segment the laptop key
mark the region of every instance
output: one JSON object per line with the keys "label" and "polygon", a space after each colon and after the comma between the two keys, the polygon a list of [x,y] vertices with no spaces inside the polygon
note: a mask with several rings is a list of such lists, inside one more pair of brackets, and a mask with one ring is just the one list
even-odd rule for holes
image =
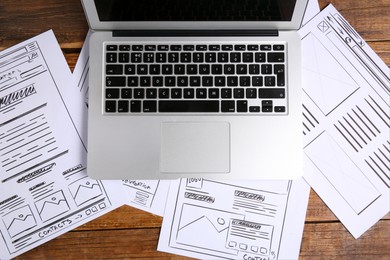
{"label": "laptop key", "polygon": [[245,62],[249,62],[249,63],[253,62],[254,58],[253,57],[253,53],[243,53],[243,61]]}
{"label": "laptop key", "polygon": [[240,63],[241,61],[241,53],[237,52],[234,52],[230,53],[230,62],[235,63]]}
{"label": "laptop key", "polygon": [[158,47],[158,51],[168,51],[169,50],[169,46],[167,45],[158,45],[157,49]]}
{"label": "laptop key", "polygon": [[270,64],[263,64],[261,67],[261,73],[264,74],[272,74],[272,65]]}
{"label": "laptop key", "polygon": [[134,63],[141,63],[142,61],[142,53],[137,53],[133,52],[135,53],[131,53],[131,62]]}
{"label": "laptop key", "polygon": [[155,51],[156,50],[156,46],[154,45],[146,45],[145,48],[145,50],[150,51]]}
{"label": "laptop key", "polygon": [[141,101],[131,101],[130,104],[130,108],[131,112],[137,112],[135,113],[139,112],[137,113],[141,112]]}
{"label": "laptop key", "polygon": [[143,51],[143,45],[133,45],[132,48],[133,51]]}
{"label": "laptop key", "polygon": [[206,51],[207,49],[207,45],[196,45],[196,50],[199,51]]}
{"label": "laptop key", "polygon": [[130,51],[130,45],[120,45],[119,48],[120,51]]}
{"label": "laptop key", "polygon": [[243,98],[245,97],[244,90],[246,89],[240,88],[236,88],[233,90],[234,94],[234,98],[239,99],[239,98]]}
{"label": "laptop key", "polygon": [[285,58],[284,57],[284,53],[282,52],[271,52],[267,54],[267,55],[268,62],[284,62]]}
{"label": "laptop key", "polygon": [[244,113],[248,112],[248,102],[245,100],[240,101],[242,100],[238,101],[237,102],[237,112]]}
{"label": "laptop key", "polygon": [[129,112],[129,102],[124,100],[120,100],[119,102],[118,100],[118,112],[121,113],[125,113]]}
{"label": "laptop key", "polygon": [[250,99],[254,99],[257,98],[257,89],[255,88],[247,88],[246,91],[246,98]]}
{"label": "laptop key", "polygon": [[193,53],[193,62],[196,63],[203,63],[204,59],[204,54],[200,52],[195,52],[197,53]]}
{"label": "laptop key", "polygon": [[222,50],[227,51],[232,51],[233,49],[233,45],[222,45]]}
{"label": "laptop key", "polygon": [[121,77],[117,76],[119,77],[113,76],[115,77],[106,77],[106,85],[107,87],[116,86],[126,86],[126,77]]}
{"label": "laptop key", "polygon": [[265,86],[274,86],[276,85],[275,78],[274,76],[265,76],[264,78],[264,82]]}
{"label": "laptop key", "polygon": [[195,46],[193,45],[184,45],[183,48],[184,51],[193,51],[195,48]]}
{"label": "laptop key", "polygon": [[143,101],[143,112],[148,113],[153,112],[157,112],[157,102],[155,101]]}
{"label": "laptop key", "polygon": [[191,58],[192,54],[189,52],[182,52],[180,55],[180,61],[183,63],[189,63],[191,62]]}
{"label": "laptop key", "polygon": [[180,88],[172,88],[171,91],[171,98],[174,99],[181,99],[182,97],[182,89]]}
{"label": "laptop key", "polygon": [[141,88],[135,88],[134,91],[134,98],[137,99],[144,99],[145,95],[145,89]]}
{"label": "laptop key", "polygon": [[255,113],[259,113],[260,111],[260,106],[250,106],[249,109],[250,112]]}
{"label": "laptop key", "polygon": [[235,102],[233,101],[221,101],[221,112],[235,112]]}
{"label": "laptop key", "polygon": [[157,89],[153,88],[150,88],[146,89],[146,98],[149,99],[153,99],[157,98]]}
{"label": "laptop key", "polygon": [[200,99],[204,99],[207,98],[207,89],[205,88],[200,88],[196,89],[196,98]]}
{"label": "laptop key", "polygon": [[270,51],[272,48],[270,47],[272,46],[267,44],[265,45],[260,45],[260,50],[266,51]]}
{"label": "laptop key", "polygon": [[106,65],[106,74],[109,75],[119,75],[123,74],[123,65]]}
{"label": "laptop key", "polygon": [[227,63],[229,59],[229,54],[226,52],[219,52],[218,55],[218,62],[225,63]]}
{"label": "laptop key", "polygon": [[229,99],[232,98],[232,89],[230,88],[225,88],[221,89],[221,98],[225,99]]}
{"label": "laptop key", "polygon": [[281,51],[284,50],[284,45],[275,44],[273,47],[273,50],[277,51]]}
{"label": "laptop key", "polygon": [[246,50],[246,46],[244,45],[235,45],[234,48],[236,51],[245,51]]}
{"label": "laptop key", "polygon": [[275,112],[280,113],[287,111],[286,110],[285,106],[275,106],[274,109]]}
{"label": "laptop key", "polygon": [[105,95],[107,99],[115,99],[119,98],[120,92],[121,91],[117,88],[107,88],[105,91],[106,95]]}
{"label": "laptop key", "polygon": [[122,63],[128,63],[129,61],[129,57],[130,57],[129,53],[119,53],[119,62]]}
{"label": "laptop key", "polygon": [[160,52],[156,53],[156,62],[163,63],[165,63],[167,60],[167,54],[164,52]]}
{"label": "laptop key", "polygon": [[281,88],[260,88],[259,91],[259,98],[285,98],[285,89]]}
{"label": "laptop key", "polygon": [[187,100],[183,101],[173,101],[169,100],[171,101],[159,101],[158,104],[158,111],[164,113],[186,112],[191,112],[195,113],[197,112],[201,113],[206,112],[204,113],[211,112],[219,112],[219,101],[206,101],[208,100],[200,101]]}
{"label": "laptop key", "polygon": [[208,93],[209,91],[209,98],[214,99],[220,98],[219,97],[219,89],[217,88],[209,88]]}
{"label": "laptop key", "polygon": [[169,98],[169,88],[161,88],[158,90],[159,94],[159,98],[161,99],[165,99]]}
{"label": "laptop key", "polygon": [[112,113],[116,112],[116,101],[112,100],[110,101],[106,101],[105,104],[105,111],[108,113]]}
{"label": "laptop key", "polygon": [[195,97],[194,89],[190,88],[186,88],[188,89],[184,89],[183,94],[184,94],[184,98],[187,99],[191,99]]}
{"label": "laptop key", "polygon": [[209,45],[209,50],[212,51],[219,51],[220,49],[220,45]]}
{"label": "laptop key", "polygon": [[255,55],[255,62],[260,63],[265,62],[265,58],[266,56],[264,52],[256,52]]}
{"label": "laptop key", "polygon": [[125,74],[130,75],[134,75],[136,72],[135,65],[131,65],[133,64],[129,65],[125,65]]}
{"label": "laptop key", "polygon": [[109,63],[116,63],[117,61],[117,53],[106,53],[106,62]]}
{"label": "laptop key", "polygon": [[274,65],[274,73],[276,74],[277,78],[277,86],[285,86],[285,66],[282,64],[276,64],[278,65]]}
{"label": "laptop key", "polygon": [[216,53],[214,52],[207,52],[205,55],[205,61],[209,63],[213,63],[216,62]]}
{"label": "laptop key", "polygon": [[179,62],[179,53],[173,52],[172,53],[168,53],[168,62],[172,63],[176,63]]}
{"label": "laptop key", "polygon": [[107,45],[106,48],[107,51],[117,51],[118,47],[117,45]]}
{"label": "laptop key", "polygon": [[130,99],[132,96],[132,89],[130,88],[122,88],[121,91],[121,97],[124,99]]}

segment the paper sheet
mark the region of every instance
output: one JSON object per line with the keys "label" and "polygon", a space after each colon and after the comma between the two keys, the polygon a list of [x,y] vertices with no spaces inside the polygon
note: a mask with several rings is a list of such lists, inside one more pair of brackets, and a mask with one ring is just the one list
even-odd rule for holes
{"label": "paper sheet", "polygon": [[49,31],[6,50],[0,53],[0,203],[0,259],[9,259],[29,250],[109,211],[120,205],[117,199],[117,184],[92,180],[86,176],[86,152],[70,118],[59,89],[65,89],[71,77],[71,73],[52,31]]}
{"label": "paper sheet", "polygon": [[239,181],[233,182],[202,179],[184,179],[177,181],[172,181],[168,198],[159,241],[158,250],[203,259],[298,259],[301,240],[310,188],[302,179],[295,181]]}
{"label": "paper sheet", "polygon": [[169,188],[170,184],[170,180],[122,180],[126,200],[125,203],[131,206],[145,211],[159,216],[164,216],[164,212]]}
{"label": "paper sheet", "polygon": [[302,25],[304,25],[308,22],[316,15],[320,12],[320,8],[319,5],[318,0],[309,0],[307,5],[306,9],[302,23]]}
{"label": "paper sheet", "polygon": [[[86,148],[87,146],[87,138],[88,102],[88,95],[89,87],[88,83],[89,69],[89,45],[90,31],[85,40],[84,44],[72,75],[72,89],[64,96],[65,102],[69,104],[71,114],[79,134]],[[120,182],[124,191],[124,203],[142,210],[161,216],[164,214],[165,204],[170,182],[169,180],[124,180]]]}
{"label": "paper sheet", "polygon": [[308,182],[356,239],[388,212],[390,205],[390,146],[389,69],[331,4],[300,30],[303,52],[303,84],[304,148],[306,157],[304,177]]}

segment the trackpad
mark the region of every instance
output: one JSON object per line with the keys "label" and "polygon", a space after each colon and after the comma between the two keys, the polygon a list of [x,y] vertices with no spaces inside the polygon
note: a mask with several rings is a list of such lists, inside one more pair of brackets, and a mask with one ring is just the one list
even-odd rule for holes
{"label": "trackpad", "polygon": [[230,170],[230,127],[229,123],[221,122],[164,122],[161,126],[161,159],[160,164],[161,172],[166,173],[228,173]]}

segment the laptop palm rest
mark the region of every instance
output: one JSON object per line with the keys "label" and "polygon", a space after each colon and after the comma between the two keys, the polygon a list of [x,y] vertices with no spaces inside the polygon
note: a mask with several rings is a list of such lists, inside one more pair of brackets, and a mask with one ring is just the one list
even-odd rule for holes
{"label": "laptop palm rest", "polygon": [[163,122],[161,125],[161,146],[160,169],[162,173],[226,173],[230,172],[230,124],[226,122]]}

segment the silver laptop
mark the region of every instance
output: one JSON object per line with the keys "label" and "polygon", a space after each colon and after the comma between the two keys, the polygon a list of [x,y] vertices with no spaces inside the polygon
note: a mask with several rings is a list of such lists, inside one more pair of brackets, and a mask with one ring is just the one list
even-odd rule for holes
{"label": "silver laptop", "polygon": [[94,179],[175,179],[180,177],[195,178],[240,179],[294,179],[302,176],[302,158],[300,42],[298,32],[308,0],[94,0],[82,0],[89,25],[93,32],[90,41],[90,57],[88,139],[88,173]]}

